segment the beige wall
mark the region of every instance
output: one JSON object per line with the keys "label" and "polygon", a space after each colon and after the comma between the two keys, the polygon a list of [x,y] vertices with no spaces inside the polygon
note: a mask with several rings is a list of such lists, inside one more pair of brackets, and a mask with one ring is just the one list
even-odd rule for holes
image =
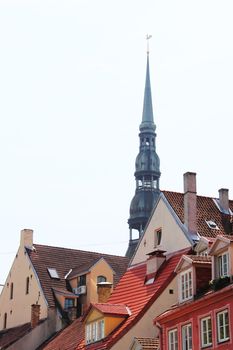
{"label": "beige wall", "polygon": [[190,246],[190,243],[181,229],[172,215],[168,209],[166,204],[164,202],[161,198],[152,216],[150,221],[144,234],[134,257],[131,263],[132,265],[144,261],[148,258],[147,254],[155,249],[154,241],[154,234],[155,230],[162,228],[161,248],[168,253],[174,252],[176,251]]}
{"label": "beige wall", "polygon": [[[132,343],[134,337],[157,337],[159,333],[158,329],[153,325],[154,318],[166,310],[173,304],[177,302],[177,276],[168,286],[165,290],[157,299],[154,303],[144,315],[138,322],[138,323],[129,330],[116,344],[111,347],[111,350],[123,350],[121,349],[129,350]],[[169,294],[169,290],[173,290],[174,294]]]}
{"label": "beige wall", "polygon": [[[41,289],[40,288],[31,264],[27,254],[23,246],[20,246],[6,281],[4,287],[0,296],[0,329],[3,329],[4,315],[7,312],[7,328],[13,327],[22,324],[29,322],[31,319],[31,304],[34,304],[38,302],[41,306],[41,318],[47,317],[47,306]],[[29,277],[29,294],[26,294],[26,278]],[[13,281],[13,299],[10,299],[10,286]]]}

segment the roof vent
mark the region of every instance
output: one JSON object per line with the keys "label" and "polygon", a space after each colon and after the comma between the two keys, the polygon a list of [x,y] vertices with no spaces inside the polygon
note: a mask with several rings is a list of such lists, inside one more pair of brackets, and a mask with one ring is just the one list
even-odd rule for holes
{"label": "roof vent", "polygon": [[219,230],[219,228],[215,222],[211,220],[210,220],[206,221],[206,222],[209,228]]}

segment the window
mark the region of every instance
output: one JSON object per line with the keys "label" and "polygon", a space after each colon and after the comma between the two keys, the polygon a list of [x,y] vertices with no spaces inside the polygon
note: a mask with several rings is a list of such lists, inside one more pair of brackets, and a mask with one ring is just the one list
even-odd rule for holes
{"label": "window", "polygon": [[201,343],[202,347],[211,346],[212,344],[212,327],[211,318],[210,316],[202,319],[201,320]]}
{"label": "window", "polygon": [[229,321],[228,310],[224,310],[224,311],[217,313],[217,328],[218,338],[218,342],[223,342],[228,340],[229,338]]}
{"label": "window", "polygon": [[10,285],[10,299],[13,299],[13,296],[14,286],[12,282]]}
{"label": "window", "polygon": [[178,350],[178,342],[177,329],[172,329],[174,330],[170,330],[168,333],[169,350]]}
{"label": "window", "polygon": [[5,312],[4,317],[3,329],[6,329],[7,325],[7,312],[6,314]]}
{"label": "window", "polygon": [[182,327],[182,350],[192,350],[192,329],[191,324],[188,324]]}
{"label": "window", "polygon": [[59,276],[57,270],[54,268],[48,268],[48,270],[50,277],[55,279],[59,279]]}
{"label": "window", "polygon": [[64,309],[66,309],[66,310],[74,306],[74,299],[70,298],[65,298]]}
{"label": "window", "polygon": [[180,284],[181,292],[180,290],[181,295],[180,296],[181,301],[184,301],[189,299],[192,298],[193,294],[192,285],[192,272],[193,271],[189,270],[181,274],[180,277]]}
{"label": "window", "polygon": [[97,277],[97,283],[106,282],[107,280],[108,279],[104,276],[101,275]]}
{"label": "window", "polygon": [[87,285],[86,284],[86,275],[82,275],[78,277],[78,287],[81,286]]}
{"label": "window", "polygon": [[154,247],[157,247],[157,245],[160,245],[162,236],[162,229],[157,229],[159,230],[155,230],[154,235]]}
{"label": "window", "polygon": [[26,280],[26,292],[25,290],[26,294],[29,294],[29,277],[27,277]]}
{"label": "window", "polygon": [[90,323],[86,325],[86,344],[88,344],[99,340],[104,338],[104,321],[103,319],[95,322]]}
{"label": "window", "polygon": [[224,276],[228,276],[229,274],[229,257],[228,253],[225,253],[217,257],[218,265],[218,271],[219,277]]}

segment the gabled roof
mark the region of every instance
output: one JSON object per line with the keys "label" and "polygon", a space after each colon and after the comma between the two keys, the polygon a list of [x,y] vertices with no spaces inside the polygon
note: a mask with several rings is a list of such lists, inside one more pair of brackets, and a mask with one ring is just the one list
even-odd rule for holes
{"label": "gabled roof", "polygon": [[85,349],[83,348],[95,350],[109,349],[137,323],[162,292],[163,292],[168,285],[175,276],[174,270],[183,252],[183,251],[171,256],[162,266],[158,271],[154,283],[147,285],[144,284],[146,273],[146,263],[144,263],[130,267],[121,279],[107,303],[116,304],[122,304],[127,305],[131,312],[131,315],[114,331],[107,337],[101,341],[89,345],[85,347],[84,340],[78,345],[76,350]]}
{"label": "gabled roof", "polygon": [[84,317],[85,320],[87,318],[89,313],[93,308],[99,311],[104,314],[109,314],[119,316],[128,316],[130,315],[130,311],[128,307],[126,305],[122,304],[118,304],[102,303],[95,303],[91,304]]}
{"label": "gabled roof", "polygon": [[[231,215],[227,215],[220,211],[218,206],[216,204],[218,199],[209,197],[201,196],[197,195],[197,226],[198,234],[201,236],[213,238],[220,234],[228,234],[227,229],[229,229],[230,224]],[[184,194],[176,192],[168,191],[162,191],[165,197],[179,218],[182,223],[184,223]],[[211,220],[215,222],[219,229],[210,228],[206,222]],[[229,204],[230,210],[233,211],[233,201],[230,199]]]}
{"label": "gabled roof", "polygon": [[31,331],[31,324],[29,323],[28,323],[15,327],[11,328],[0,331],[0,349],[6,349],[11,345]]}
{"label": "gabled roof", "polygon": [[210,266],[211,264],[211,257],[209,256],[191,255],[183,255],[180,260],[175,269],[176,272],[178,273],[181,269],[190,265],[196,265],[201,266],[199,265]]}
{"label": "gabled roof", "polygon": [[134,341],[138,342],[141,345],[141,349],[144,350],[158,350],[160,345],[159,339],[151,338],[146,338],[136,337],[135,336]]}
{"label": "gabled roof", "polygon": [[226,235],[222,236],[223,235],[218,235],[212,245],[209,250],[209,254],[212,255],[214,255],[214,252],[218,251],[225,248],[233,242],[233,236]]}
{"label": "gabled roof", "polygon": [[[112,268],[106,260],[102,256],[101,258],[97,258],[96,261],[92,261],[88,264],[86,263],[81,265],[74,268],[70,272],[67,277],[69,279],[71,279],[77,276],[79,276],[83,274],[85,274],[91,271],[92,268],[102,260],[106,262],[109,266],[112,269]],[[113,273],[114,274],[115,274],[114,270]]]}
{"label": "gabled roof", "polygon": [[[55,305],[55,301],[52,289],[57,289],[66,290],[67,288],[65,277],[71,269],[80,266],[94,264],[99,259],[103,257],[115,272],[114,277],[114,287],[125,271],[130,260],[126,257],[112,255],[66,248],[34,244],[35,249],[31,250],[27,248],[26,249],[33,266],[36,272],[44,294],[49,306],[54,307]],[[55,268],[57,271],[60,279],[51,278],[48,272],[47,268]]]}

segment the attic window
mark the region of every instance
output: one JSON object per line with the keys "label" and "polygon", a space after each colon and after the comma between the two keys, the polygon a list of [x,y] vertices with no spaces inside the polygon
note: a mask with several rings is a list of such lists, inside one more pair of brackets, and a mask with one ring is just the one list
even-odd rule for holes
{"label": "attic window", "polygon": [[149,285],[153,283],[154,281],[154,277],[151,277],[153,278],[148,278],[150,279],[146,280],[145,285]]}
{"label": "attic window", "polygon": [[48,268],[48,271],[51,278],[58,279],[60,278],[56,269],[54,268]]}
{"label": "attic window", "polygon": [[217,225],[214,221],[210,220],[205,222],[207,223],[207,224],[209,228],[219,230],[218,226]]}

